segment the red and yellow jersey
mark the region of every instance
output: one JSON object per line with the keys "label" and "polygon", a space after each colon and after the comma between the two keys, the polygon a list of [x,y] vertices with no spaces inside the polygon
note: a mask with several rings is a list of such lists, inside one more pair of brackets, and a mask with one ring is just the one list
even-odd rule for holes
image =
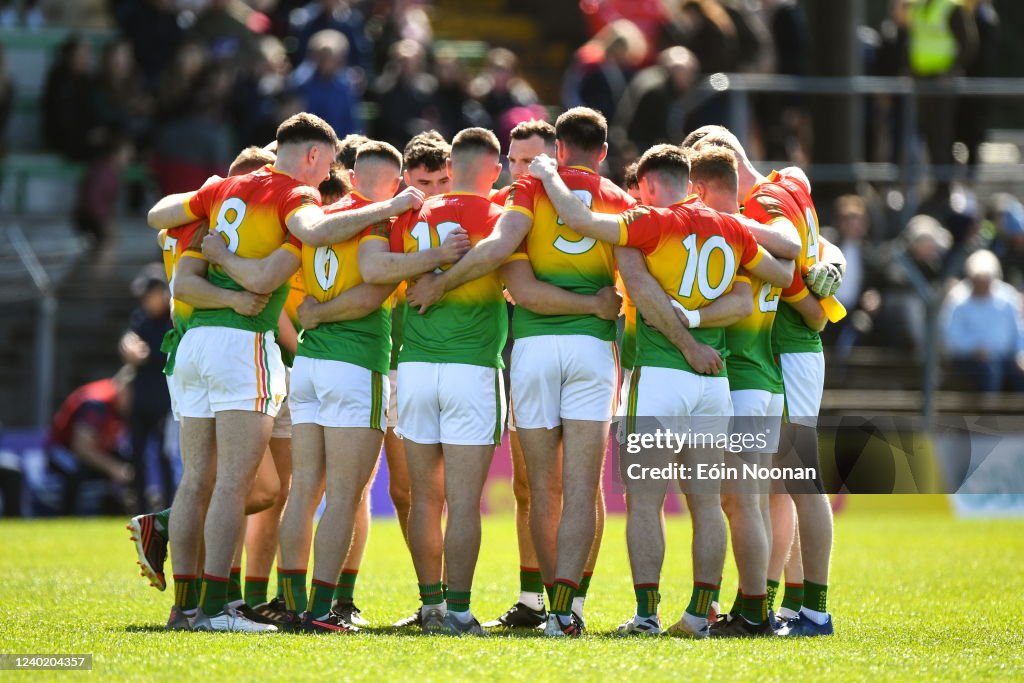
{"label": "red and yellow jersey", "polygon": [[[409,310],[405,303],[403,343],[398,362],[458,363],[503,368],[501,353],[507,338],[508,320],[502,282],[498,272],[494,271],[449,291],[423,314]],[[484,196],[467,193],[453,192],[428,198],[418,212],[409,212],[396,219],[391,236],[391,251],[398,253],[414,253],[439,246],[451,231],[460,227],[468,233],[471,244],[475,244],[489,235],[503,211]],[[510,259],[525,258],[524,254],[513,254]]]}
{"label": "red and yellow jersey", "polygon": [[[532,226],[523,245],[537,279],[576,293],[592,295],[601,289],[614,284],[616,272],[613,245],[580,235],[564,224],[545,193],[542,182],[526,174],[511,186],[505,206],[507,211],[518,211],[531,219]],[[616,323],[590,315],[541,315],[517,306],[512,319],[515,338],[555,334],[586,334],[607,341],[614,341],[616,337]],[[585,167],[560,167],[558,173],[570,190],[595,212],[617,214],[635,205],[635,200],[613,183]]]}
{"label": "red and yellow jersey", "polygon": [[619,351],[620,365],[622,369],[632,369],[635,365],[637,341],[636,334],[637,311],[620,276],[616,275],[616,288],[622,298],[623,328]]}
{"label": "red and yellow jersey", "polygon": [[[389,369],[391,349],[391,297],[377,310],[360,319],[324,323],[311,330],[303,330],[296,355],[321,359],[348,362],[385,375]],[[358,260],[359,245],[368,240],[379,240],[388,245],[392,226],[390,220],[366,228],[360,234],[341,243],[319,247],[303,246],[301,271],[303,275],[302,290],[320,302],[325,302],[362,283]],[[357,192],[353,192],[324,209],[325,215],[358,209],[373,202]]]}
{"label": "red and yellow jersey", "polygon": [[[168,283],[172,282],[179,260],[189,246],[194,243],[198,234],[200,240],[208,233],[208,221],[201,220],[167,230],[161,230],[158,234],[157,240],[162,252],[162,258]],[[178,299],[172,299],[171,306],[172,321],[175,327],[183,331],[192,315],[193,309],[192,305]]]}
{"label": "red and yellow jersey", "polygon": [[[282,246],[300,257],[300,243],[287,231],[287,221],[295,211],[306,206],[320,206],[320,195],[316,189],[305,185],[269,165],[250,174],[230,177],[206,186],[198,191],[186,204],[186,210],[192,217],[208,219],[213,230],[221,234],[232,252],[244,258],[263,258]],[[275,329],[288,292],[288,282],[273,293],[270,301],[260,314],[252,317],[242,316],[230,309],[197,310],[193,316],[193,325],[224,326],[261,332]],[[208,278],[217,286],[238,290],[243,289],[218,266],[210,266]],[[202,258],[200,238],[195,248],[188,248],[188,255]]]}
{"label": "red and yellow jersey", "polygon": [[[697,197],[692,196],[667,208],[640,206],[623,213],[620,218],[622,233],[620,241],[623,245],[639,249],[644,255],[648,270],[669,296],[688,309],[700,309],[732,289],[739,267],[753,268],[767,254],[756,242],[748,229],[735,217],[717,212],[704,205]],[[637,329],[638,347],[636,364],[694,371],[675,346],[653,327],[647,324],[641,317]],[[726,348],[723,328],[700,328],[692,331],[694,338],[725,354]]]}
{"label": "red and yellow jersey", "polygon": [[812,266],[817,263],[820,256],[820,242],[818,217],[803,173],[784,172],[772,171],[765,180],[754,187],[741,206],[744,215],[760,223],[768,224],[781,220],[788,220],[795,226],[802,242],[801,252],[795,263],[795,275],[790,286],[782,290],[780,307],[773,331],[773,345],[775,353],[801,352],[820,352],[822,348],[819,333],[807,327],[802,318],[788,303],[797,301],[811,294],[803,280],[803,274]]}
{"label": "red and yellow jersey", "polygon": [[498,189],[491,190],[489,200],[500,207],[504,207],[507,201],[508,196],[512,186],[511,184]]}
{"label": "red and yellow jersey", "polygon": [[737,279],[747,279],[751,285],[754,302],[752,314],[725,329],[726,343],[729,352],[728,361],[728,376],[731,390],[761,390],[776,394],[783,393],[782,375],[772,352],[772,331],[780,298],[781,288],[764,281],[741,269]]}

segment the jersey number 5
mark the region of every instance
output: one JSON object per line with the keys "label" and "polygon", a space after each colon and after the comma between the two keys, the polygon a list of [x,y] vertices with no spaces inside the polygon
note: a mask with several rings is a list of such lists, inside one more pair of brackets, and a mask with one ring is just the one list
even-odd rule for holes
{"label": "jersey number 5", "polygon": [[[553,246],[558,250],[564,253],[572,255],[578,255],[588,252],[596,243],[596,239],[588,237],[581,237],[577,240],[570,240],[558,235],[554,242]],[[582,201],[586,205],[588,209],[592,207],[593,200],[593,196],[591,192],[586,190],[572,190],[572,193]],[[565,225],[561,217],[557,217],[557,224],[561,226]]]}
{"label": "jersey number 5", "polygon": [[[417,242],[417,251],[426,251],[443,243],[451,232],[462,227],[459,223],[452,221],[447,221],[439,223],[436,227],[436,231],[433,235],[429,225],[426,221],[417,222],[409,233]],[[442,273],[442,268],[435,268],[434,273]],[[436,242],[432,239],[436,233]]]}
{"label": "jersey number 5", "polygon": [[[680,297],[688,298],[692,296],[695,283],[700,294],[705,300],[714,300],[727,290],[733,279],[730,275],[736,272],[735,255],[722,235],[712,235],[701,245],[697,245],[697,234],[691,234],[681,241],[687,252],[686,263],[678,292]],[[713,287],[710,282],[710,258],[715,250],[722,251],[723,263],[720,281]]]}
{"label": "jersey number 5", "polygon": [[239,244],[239,236],[238,232],[244,219],[247,207],[244,201],[236,197],[232,197],[223,201],[220,208],[214,230],[226,236],[228,249],[233,253],[237,252]]}

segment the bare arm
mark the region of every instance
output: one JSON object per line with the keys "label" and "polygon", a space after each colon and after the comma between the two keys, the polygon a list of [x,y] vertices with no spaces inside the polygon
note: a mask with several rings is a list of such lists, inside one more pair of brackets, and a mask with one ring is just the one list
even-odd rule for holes
{"label": "bare arm", "polygon": [[776,286],[786,288],[792,283],[795,271],[795,263],[791,260],[781,260],[776,258],[770,254],[765,254],[756,265],[747,268],[750,272],[763,280],[768,282]]}
{"label": "bare arm", "polygon": [[620,244],[622,232],[618,214],[595,213],[570,191],[557,172],[557,163],[545,155],[539,155],[530,165],[530,173],[542,181],[549,200],[564,223],[581,235],[614,244]]}
{"label": "bare arm", "polygon": [[589,314],[607,320],[617,320],[621,307],[621,297],[612,286],[603,288],[594,295],[578,294],[537,279],[528,260],[519,259],[510,262],[501,267],[501,275],[516,305],[542,315],[556,315]]}
{"label": "bare arm", "polygon": [[524,240],[532,224],[528,217],[518,212],[507,211],[499,219],[490,235],[479,242],[456,263],[442,274],[434,277],[426,276],[419,279],[407,292],[407,300],[410,306],[419,308],[421,312],[441,298],[445,293],[467,282],[478,278],[500,267]]}
{"label": "bare arm", "polygon": [[305,329],[314,329],[323,323],[360,319],[379,309],[395,289],[395,285],[375,285],[364,282],[343,292],[337,296],[325,302],[318,302],[315,298],[307,296],[298,309],[300,322]]}
{"label": "bare arm", "polygon": [[819,299],[811,294],[809,294],[794,302],[787,302],[794,310],[798,312],[809,329],[820,332],[826,326],[828,319]]}
{"label": "bare arm", "polygon": [[241,315],[252,316],[262,311],[269,299],[268,295],[256,294],[246,291],[235,291],[215,286],[206,278],[208,264],[202,259],[191,257],[184,257],[178,263],[171,284],[171,289],[174,297],[189,304],[198,309],[216,309],[231,308]]}
{"label": "bare arm", "polygon": [[278,322],[278,333],[276,336],[276,341],[280,347],[288,351],[293,355],[297,352],[298,334],[288,314],[282,309]]}
{"label": "bare arm", "polygon": [[753,295],[750,283],[745,280],[736,280],[729,292],[719,297],[706,306],[700,309],[700,327],[727,327],[747,317],[753,313]]}
{"label": "bare arm", "polygon": [[131,480],[133,471],[130,465],[124,463],[99,447],[95,430],[91,427],[80,423],[73,427],[70,443],[70,449],[80,461],[89,466],[104,473],[108,478],[123,483]]}
{"label": "bare arm", "polygon": [[359,246],[358,256],[360,273],[364,281],[371,284],[392,285],[455,262],[470,249],[470,242],[466,231],[460,229],[451,231],[440,246],[412,253],[392,253],[386,241],[378,239],[363,241]]}
{"label": "bare arm", "polygon": [[156,230],[169,229],[191,222],[194,218],[189,213],[186,208],[187,204],[197,192],[190,192],[168,195],[160,199],[149,211],[147,215],[147,223]]}
{"label": "bare arm", "polygon": [[410,187],[389,200],[379,202],[357,209],[325,215],[318,206],[305,206],[292,213],[287,222],[288,230],[305,244],[312,246],[325,246],[345,241],[353,237],[367,227],[410,210],[418,209],[422,205],[423,192]]}
{"label": "bare arm", "polygon": [[787,219],[776,220],[769,224],[763,224],[748,218],[736,216],[752,234],[755,240],[771,254],[782,259],[795,259],[799,257],[802,247],[800,236],[795,226]]}
{"label": "bare arm", "polygon": [[259,294],[268,294],[273,292],[292,277],[301,264],[300,259],[290,250],[280,247],[262,259],[243,258],[228,250],[223,238],[218,233],[210,233],[203,240],[203,253],[210,262],[221,266],[228,275],[246,290]]}
{"label": "bare arm", "polygon": [[694,369],[701,374],[716,374],[724,367],[719,353],[708,346],[697,342],[687,329],[664,290],[648,271],[642,255],[637,249],[616,247],[615,254],[619,270],[630,297],[647,322],[651,324],[676,346]]}

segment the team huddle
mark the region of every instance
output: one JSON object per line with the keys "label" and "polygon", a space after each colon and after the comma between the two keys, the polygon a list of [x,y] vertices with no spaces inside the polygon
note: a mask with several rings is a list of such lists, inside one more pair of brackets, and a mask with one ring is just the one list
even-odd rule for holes
{"label": "team huddle", "polygon": [[[624,190],[597,173],[607,151],[607,123],[599,112],[579,107],[561,114],[555,125],[533,120],[515,127],[507,154],[512,185],[492,190],[502,171],[500,144],[492,131],[469,127],[448,142],[434,131],[415,136],[403,150],[356,135],[339,141],[327,122],[304,112],[281,123],[274,144],[242,151],[225,178],[212,177],[197,191],[164,197],[149,212],[172,284],[174,328],[163,342],[173,411],[181,424],[182,478],[171,509],[133,518],[129,525],[144,576],[163,591],[168,544],[175,592],[167,629],[349,633],[369,625],[353,598],[370,522],[369,493],[383,445],[389,473],[389,491],[415,568],[421,606],[395,625],[432,633],[484,635],[487,629],[542,629],[546,636],[579,636],[585,631],[584,604],[600,551],[605,511],[602,474],[613,417],[631,431],[640,417],[786,417],[785,429],[757,452],[718,455],[766,465],[792,451],[817,463],[816,422],[825,374],[820,336],[845,267],[841,252],[820,237],[808,180],[797,168],[759,175],[733,133],[718,125],[697,129],[679,145],[655,145],[628,171]],[[636,597],[636,613],[617,629],[624,634],[706,637],[811,636],[833,633],[826,597],[832,540],[831,507],[823,493],[794,495],[722,482],[721,491],[684,492],[694,526],[692,599],[674,625],[661,627],[659,583],[666,546],[662,518],[666,489],[648,496],[626,487],[628,549]],[[470,606],[481,539],[481,497],[491,461],[507,424],[510,434],[521,570],[519,599],[502,616],[481,625]],[[718,606],[729,524],[739,577],[736,601],[727,614]],[[508,303],[514,304],[509,396],[504,388],[502,352],[509,334]],[[269,577],[276,561],[277,595],[269,595]],[[773,606],[785,570],[783,606]]]}

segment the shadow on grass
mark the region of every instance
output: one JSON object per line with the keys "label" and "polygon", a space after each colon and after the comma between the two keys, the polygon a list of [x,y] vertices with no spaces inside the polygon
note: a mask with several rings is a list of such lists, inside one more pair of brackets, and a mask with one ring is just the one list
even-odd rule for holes
{"label": "shadow on grass", "polygon": [[[427,634],[412,628],[398,628],[389,626],[362,628],[358,634],[347,634],[348,637],[396,636],[406,638],[425,638],[434,637],[446,639],[455,637],[442,634]],[[506,639],[511,640],[529,640],[547,638],[542,631],[495,629],[487,631],[486,640]],[[122,631],[128,633],[148,633],[171,634],[180,632],[167,630],[164,626],[153,624],[130,624],[122,627],[111,627],[109,631]],[[639,640],[638,637],[626,636],[609,631],[588,632],[582,637],[587,640],[607,640],[622,641]],[[276,634],[265,634],[307,638],[328,637],[336,637],[331,634],[316,634],[282,631]]]}

